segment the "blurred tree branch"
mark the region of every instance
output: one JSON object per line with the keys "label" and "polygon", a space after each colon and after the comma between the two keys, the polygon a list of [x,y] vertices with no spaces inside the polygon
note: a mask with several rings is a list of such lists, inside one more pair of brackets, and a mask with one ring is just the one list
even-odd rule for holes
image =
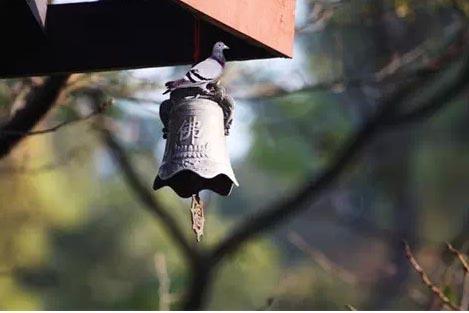
{"label": "blurred tree branch", "polygon": [[200,258],[199,252],[190,244],[188,239],[184,234],[176,220],[163,208],[159,202],[155,200],[152,193],[147,187],[148,184],[142,182],[132,165],[130,160],[125,151],[110,132],[106,129],[101,127],[97,127],[103,141],[120,169],[127,184],[140,201],[146,207],[161,220],[162,224],[171,236],[177,243],[187,259],[193,263],[197,263]]}
{"label": "blurred tree branch", "polygon": [[[318,173],[312,173],[307,181],[293,194],[270,205],[239,223],[229,235],[207,252],[200,250],[192,245],[173,217],[165,210],[138,176],[127,153],[109,130],[104,127],[99,127],[99,134],[118,165],[128,186],[142,204],[150,210],[162,223],[166,230],[175,241],[192,266],[192,277],[185,305],[186,309],[198,309],[202,308],[215,271],[221,260],[234,253],[250,240],[281,223],[285,222],[296,214],[307,209],[315,201],[340,177],[344,170],[356,157],[378,134],[396,127],[423,120],[443,108],[467,87],[469,80],[469,60],[467,47],[463,46],[455,50],[450,49],[440,57],[432,60],[431,67],[427,65],[423,72],[408,73],[404,76],[406,80],[405,84],[398,84],[400,88],[392,94],[384,99],[378,111],[369,117],[359,129],[351,135],[328,165]],[[8,154],[20,140],[29,135],[52,132],[68,124],[60,124],[48,130],[32,132],[31,130],[51,108],[66,84],[69,75],[48,77],[42,85],[34,87],[29,96],[24,107],[18,110],[12,119],[0,127],[0,159]],[[317,90],[331,89],[341,85],[362,84],[363,80],[352,80],[346,81],[342,79],[304,87],[292,92],[311,92]],[[373,81],[381,81],[387,76],[396,74],[402,65],[408,65],[407,61],[390,65],[388,70],[378,72],[386,74],[373,76]],[[451,77],[425,97],[420,97],[433,83],[441,81],[441,75],[452,72]],[[291,94],[291,91],[279,88],[271,94],[262,93],[258,98],[275,97]],[[420,54],[420,50],[408,57],[413,62]],[[143,100],[125,95],[121,95],[135,101]],[[413,108],[404,112],[399,111],[404,107]],[[90,84],[86,83],[78,88],[88,88]]]}
{"label": "blurred tree branch", "polygon": [[429,98],[417,102],[412,111],[405,113],[397,113],[396,109],[410,102],[415,94],[428,87],[428,83],[438,78],[439,74],[445,70],[447,66],[442,66],[426,75],[420,76],[412,83],[407,84],[394,94],[385,100],[377,113],[369,118],[357,132],[349,138],[329,166],[324,169],[319,175],[313,174],[304,187],[289,197],[281,200],[245,220],[236,227],[232,233],[207,253],[203,253],[192,245],[171,215],[154,199],[151,191],[146,188],[146,184],[142,182],[133,168],[130,160],[125,151],[111,133],[105,127],[99,130],[101,137],[119,166],[129,187],[143,204],[162,221],[162,224],[178,244],[183,253],[192,265],[192,279],[185,305],[185,309],[198,309],[202,307],[215,269],[222,259],[233,253],[250,240],[280,223],[284,223],[295,214],[307,209],[309,204],[316,200],[340,175],[362,149],[379,133],[385,130],[427,117],[439,110],[467,86],[469,77],[469,65],[467,54],[463,53],[458,69],[449,82],[439,89]]}
{"label": "blurred tree branch", "polygon": [[4,124],[0,126],[0,159],[4,157],[23,139],[27,136],[27,134],[49,111],[52,108],[67,82],[69,74],[50,76],[39,86],[34,86],[28,95],[26,102],[22,108],[18,109],[12,118]]}
{"label": "blurred tree branch", "polygon": [[[367,120],[361,128],[347,141],[331,163],[319,175],[313,174],[304,187],[289,197],[283,199],[252,216],[235,226],[233,232],[218,244],[209,255],[209,266],[205,266],[208,276],[215,265],[223,258],[233,253],[250,240],[278,224],[285,222],[294,215],[304,210],[326,190],[340,175],[362,149],[379,133],[390,128],[407,124],[407,117],[400,120],[395,115],[395,109],[410,101],[415,94],[419,92],[421,88],[426,88],[428,83],[439,79],[441,75],[454,69],[455,60],[451,60],[450,64],[443,64],[434,74],[424,76],[413,83],[408,84],[384,101],[379,111]],[[451,79],[426,102],[420,104],[420,108],[434,107],[437,102],[440,109],[468,86],[469,80],[469,58],[467,52],[467,46],[463,48],[456,73]],[[186,304],[185,309],[196,309],[202,306],[204,299],[203,284],[207,282],[200,273],[193,277],[192,289]],[[437,109],[430,112],[435,113]],[[392,124],[388,123],[392,119]]]}
{"label": "blurred tree branch", "polygon": [[[233,232],[207,253],[202,253],[197,249],[191,246],[175,221],[154,199],[151,193],[140,180],[124,150],[108,130],[102,129],[101,134],[104,141],[122,170],[127,183],[143,204],[159,217],[168,231],[176,241],[192,265],[192,279],[185,305],[185,309],[198,309],[202,308],[215,269],[222,259],[238,250],[242,246],[257,236],[280,223],[284,223],[294,215],[307,209],[309,204],[316,200],[332,183],[336,181],[343,171],[354,159],[361,150],[379,133],[399,126],[406,125],[410,121],[422,120],[441,109],[468,86],[469,78],[469,58],[464,47],[459,60],[447,59],[439,64],[438,68],[434,68],[425,75],[417,76],[412,83],[408,83],[384,100],[378,112],[369,118],[357,132],[351,136],[339,151],[334,159],[319,175],[313,174],[304,187],[289,197],[270,205],[265,209],[246,219],[234,228]],[[427,89],[432,83],[441,82],[441,77],[448,72],[453,72],[452,77],[428,97],[415,101],[415,95],[422,93],[422,89]],[[398,109],[412,102],[415,109],[407,113],[400,113]]]}
{"label": "blurred tree branch", "polygon": [[170,276],[169,278],[167,267],[165,255],[161,253],[156,253],[154,259],[155,271],[158,279],[159,285],[159,307],[160,311],[166,311],[170,310],[170,306],[172,301],[170,291]]}
{"label": "blurred tree branch", "polygon": [[[294,196],[289,198],[252,218],[248,219],[241,227],[237,227],[234,233],[218,246],[215,255],[221,256],[229,252],[245,239],[279,222],[299,210],[301,205],[306,204],[306,201],[316,196],[319,192],[326,188],[363,146],[376,133],[387,128],[387,123],[392,115],[393,109],[396,105],[406,101],[416,86],[414,85],[408,85],[408,86],[386,101],[378,113],[367,121],[364,125],[345,145],[344,149],[339,153],[334,162],[328,167],[316,179],[312,178],[305,188],[301,190]],[[425,106],[438,102],[444,102],[441,107],[463,90],[468,83],[469,71],[468,58],[464,55],[464,64],[450,86],[433,97]],[[406,118],[400,120],[392,116],[393,126],[397,126],[407,122]]]}
{"label": "blurred tree branch", "polygon": [[16,135],[31,136],[47,134],[52,133],[57,131],[63,127],[71,125],[80,122],[88,120],[102,113],[112,104],[112,100],[104,102],[94,110],[90,113],[82,117],[72,120],[62,122],[50,128],[33,131],[22,132],[18,131],[12,131],[6,130],[0,133],[11,135]]}
{"label": "blurred tree branch", "polygon": [[317,1],[312,1],[312,6],[310,15],[307,20],[303,25],[296,27],[295,32],[300,33],[309,30],[313,32],[320,31],[324,29],[328,21],[333,17],[335,10],[339,8],[343,3],[348,2],[347,0],[341,0],[332,2],[320,0],[315,0]]}

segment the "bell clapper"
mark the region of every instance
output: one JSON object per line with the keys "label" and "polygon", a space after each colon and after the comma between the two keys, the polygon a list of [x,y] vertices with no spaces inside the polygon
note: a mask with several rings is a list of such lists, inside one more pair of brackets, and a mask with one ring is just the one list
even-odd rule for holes
{"label": "bell clapper", "polygon": [[189,210],[191,211],[192,227],[193,230],[196,235],[197,242],[200,242],[201,238],[202,235],[203,237],[205,219],[204,216],[204,211],[203,202],[200,198],[199,193],[192,195],[191,209]]}

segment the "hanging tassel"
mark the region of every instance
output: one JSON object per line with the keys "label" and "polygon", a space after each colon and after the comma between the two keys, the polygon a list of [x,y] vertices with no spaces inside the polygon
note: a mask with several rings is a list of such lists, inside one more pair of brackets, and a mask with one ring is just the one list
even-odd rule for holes
{"label": "hanging tassel", "polygon": [[203,202],[200,198],[199,194],[197,194],[192,196],[191,209],[190,208],[192,220],[192,228],[194,232],[196,235],[197,242],[200,242],[201,238],[202,235],[203,237],[204,231],[204,222],[205,224],[204,211]]}

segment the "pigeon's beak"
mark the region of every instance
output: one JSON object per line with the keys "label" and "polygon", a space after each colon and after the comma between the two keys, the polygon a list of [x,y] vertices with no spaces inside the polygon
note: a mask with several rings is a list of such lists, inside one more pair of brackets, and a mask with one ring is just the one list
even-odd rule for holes
{"label": "pigeon's beak", "polygon": [[231,49],[226,45],[224,45],[223,49]]}

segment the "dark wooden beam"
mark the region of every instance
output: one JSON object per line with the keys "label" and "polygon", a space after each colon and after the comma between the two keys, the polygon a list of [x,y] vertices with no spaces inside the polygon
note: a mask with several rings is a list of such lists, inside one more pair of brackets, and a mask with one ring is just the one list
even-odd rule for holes
{"label": "dark wooden beam", "polygon": [[[44,23],[37,19],[35,13],[39,18],[42,14],[45,18],[44,11],[46,0],[0,0],[0,37],[1,41],[0,58],[8,57],[17,51],[34,48],[37,44],[45,39],[44,28],[43,30]],[[12,62],[11,58],[10,60],[2,60],[2,62]]]}
{"label": "dark wooden beam", "polygon": [[[188,64],[193,63],[195,14],[174,1],[164,0],[134,0],[130,1],[106,0],[95,2],[55,5],[49,5],[47,10],[46,29],[46,36],[42,37],[35,33],[24,33],[18,37],[12,26],[20,24],[14,17],[6,18],[7,26],[0,19],[0,37],[6,33],[15,34],[9,42],[3,43],[0,58],[0,78],[41,75],[69,72],[86,72]],[[280,53],[258,46],[256,42],[221,28],[205,20],[200,20],[201,56],[208,56],[212,46],[217,40],[222,40],[232,48],[227,53],[228,60],[240,60],[266,58],[282,56]],[[25,0],[1,0],[10,3],[11,8]],[[26,48],[14,43],[28,43]]]}

